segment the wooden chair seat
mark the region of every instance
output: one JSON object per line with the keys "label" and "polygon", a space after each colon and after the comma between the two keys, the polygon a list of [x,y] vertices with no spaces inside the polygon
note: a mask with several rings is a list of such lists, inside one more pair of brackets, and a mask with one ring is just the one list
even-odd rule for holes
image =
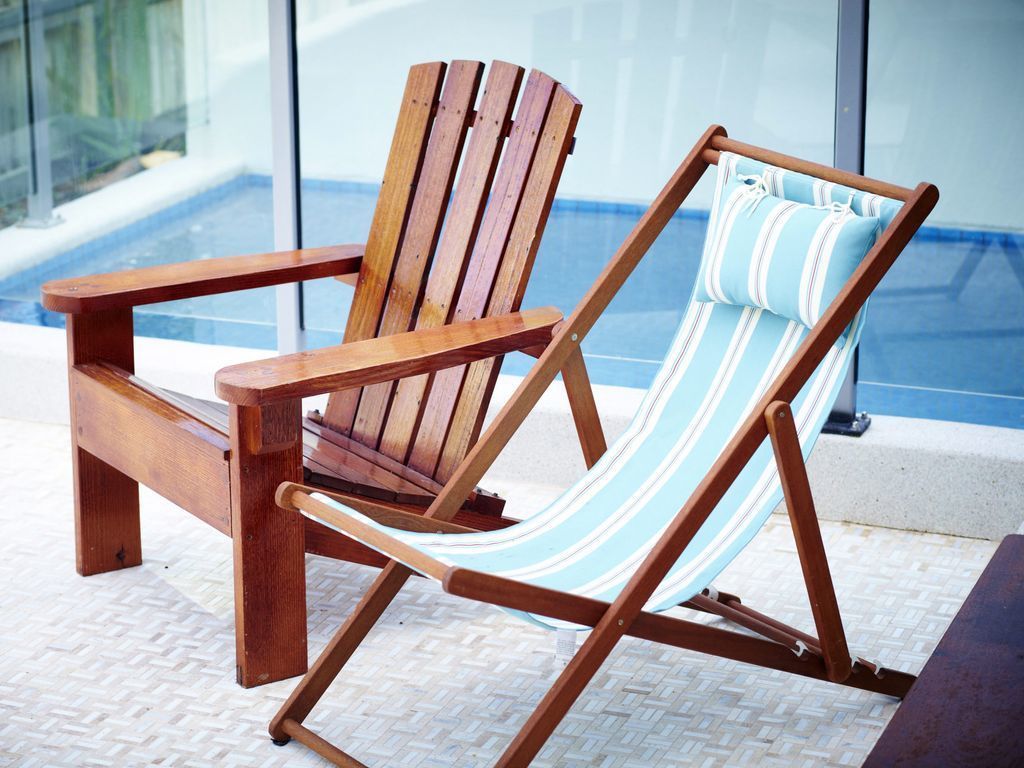
{"label": "wooden chair seat", "polygon": [[[311,411],[302,419],[303,433],[304,479],[307,484],[357,496],[424,510],[431,504],[443,487],[440,483],[393,459],[356,441],[324,424],[319,411]],[[229,429],[229,406],[222,402],[205,400],[171,390],[149,385],[163,397],[225,435]],[[478,487],[464,505],[462,509],[490,516],[500,516],[504,510],[505,500]],[[506,525],[487,525],[486,530]]]}
{"label": "wooden chair seat", "polygon": [[[432,479],[332,429],[323,423],[318,411],[312,411],[303,418],[303,473],[306,484],[341,494],[354,504],[375,503],[379,507],[423,514],[444,486]],[[319,524],[306,524],[306,552],[382,567],[386,560],[383,556]],[[227,437],[229,433],[229,406],[224,402],[206,400],[153,385],[134,377],[134,381]],[[455,519],[460,523],[479,530],[494,530],[515,524],[518,520],[502,517],[505,500],[494,494],[478,488],[466,501]]]}

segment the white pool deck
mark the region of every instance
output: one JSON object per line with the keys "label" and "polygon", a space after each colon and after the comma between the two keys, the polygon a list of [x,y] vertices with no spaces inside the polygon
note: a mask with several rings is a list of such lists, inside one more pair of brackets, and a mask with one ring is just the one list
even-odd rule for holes
{"label": "white pool deck", "polygon": [[[230,540],[148,491],[143,492],[143,566],[122,572],[80,579],[74,571],[69,435],[66,425],[0,419],[0,584],[0,766],[298,766],[326,764],[299,745],[272,746],[265,726],[294,683],[287,681],[245,691],[234,683]],[[631,640],[615,651],[534,764],[541,766],[858,766],[898,706],[893,699]],[[414,580],[307,722],[373,766],[484,766],[492,764],[559,670],[552,636],[494,609],[446,596],[435,584]],[[993,541],[824,521],[823,531],[852,650],[896,669],[918,672],[994,551]],[[740,593],[748,603],[800,626],[812,626],[787,519],[778,514],[718,582],[720,588]],[[312,556],[307,558],[310,651],[317,654],[371,580],[374,570]],[[530,514],[552,488],[511,478],[503,483],[514,514]]]}
{"label": "white pool deck", "polygon": [[240,162],[188,156],[141,172],[96,191],[56,207],[53,213],[61,219],[60,225],[42,229],[13,226],[0,229],[0,252],[5,256],[0,262],[0,279],[36,265],[85,243],[91,241],[235,177],[244,170]]}

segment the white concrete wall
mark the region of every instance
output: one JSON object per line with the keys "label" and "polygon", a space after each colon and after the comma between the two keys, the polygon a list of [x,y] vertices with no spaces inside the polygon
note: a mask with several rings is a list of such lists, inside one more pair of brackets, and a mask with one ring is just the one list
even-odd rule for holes
{"label": "white concrete wall", "polygon": [[[363,2],[304,0],[298,2],[303,169],[306,177],[380,180],[407,67],[418,61],[459,58],[502,59],[540,68],[565,82],[585,102],[576,154],[567,168],[560,194],[595,199],[650,200],[696,137],[711,121],[725,124],[734,136],[820,161],[830,161],[833,130],[836,2],[816,0],[656,0],[522,0],[512,3],[483,0],[370,0]],[[868,172],[909,184],[925,179],[939,183],[944,197],[930,223],[1020,230],[1024,223],[1014,195],[978,194],[979,189],[1015,188],[1014,170],[1024,164],[1024,144],[1018,137],[1024,114],[1024,5],[1017,0],[886,0],[872,4],[868,145]],[[186,39],[189,61],[205,61],[205,77],[193,71],[188,78],[195,125],[189,137],[190,152],[242,158],[252,171],[267,172],[271,164],[265,4],[259,0],[186,0]],[[693,202],[706,206],[706,191]],[[994,151],[999,160],[984,161]]]}

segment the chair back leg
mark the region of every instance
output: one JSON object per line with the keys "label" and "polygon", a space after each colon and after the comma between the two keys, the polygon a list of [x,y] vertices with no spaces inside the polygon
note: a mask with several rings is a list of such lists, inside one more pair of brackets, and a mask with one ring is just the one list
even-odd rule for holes
{"label": "chair back leg", "polygon": [[830,680],[841,683],[852,673],[852,663],[823,543],[793,414],[789,404],[782,402],[773,402],[766,411],[765,415],[806,586],[821,649]]}

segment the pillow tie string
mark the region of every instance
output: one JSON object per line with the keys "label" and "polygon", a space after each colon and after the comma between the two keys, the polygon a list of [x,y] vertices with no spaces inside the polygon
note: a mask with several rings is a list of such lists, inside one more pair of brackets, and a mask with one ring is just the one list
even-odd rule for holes
{"label": "pillow tie string", "polygon": [[855,193],[851,192],[847,201],[844,203],[837,201],[832,201],[830,204],[816,207],[830,211],[837,220],[850,216],[856,215],[852,208]]}
{"label": "pillow tie string", "polygon": [[[752,215],[761,201],[765,199],[770,194],[767,186],[767,183],[763,175],[745,174],[738,174],[737,179],[745,183],[746,187],[743,193],[745,199],[741,206],[741,210],[746,210],[748,217]],[[753,182],[748,184],[745,182]]]}
{"label": "pillow tie string", "polygon": [[[746,187],[743,193],[745,199],[741,205],[741,210],[745,210],[748,217],[752,215],[760,203],[767,197],[771,195],[765,175],[749,174],[738,174],[736,179],[745,183]],[[852,207],[855,193],[851,192],[846,202],[833,201],[824,205],[810,206],[817,209],[828,211],[838,220],[855,214]]]}

